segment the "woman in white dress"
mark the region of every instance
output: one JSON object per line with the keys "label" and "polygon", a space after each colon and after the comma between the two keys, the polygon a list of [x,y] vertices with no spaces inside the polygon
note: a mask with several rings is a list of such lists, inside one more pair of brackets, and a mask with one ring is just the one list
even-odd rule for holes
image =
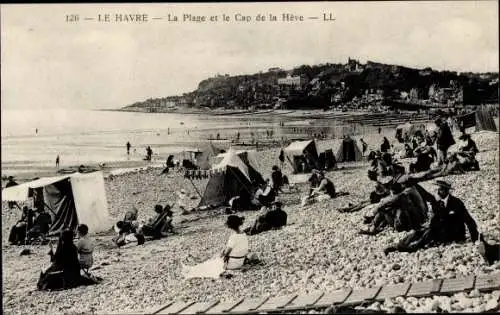
{"label": "woman in white dress", "polygon": [[227,219],[226,226],[234,231],[229,238],[226,247],[220,255],[217,255],[210,259],[204,262],[194,266],[186,266],[182,265],[182,272],[185,278],[202,278],[204,277],[217,278],[226,270],[234,270],[242,267],[249,252],[249,244],[247,235],[242,231],[240,229],[244,221],[244,217],[234,215],[230,215]]}

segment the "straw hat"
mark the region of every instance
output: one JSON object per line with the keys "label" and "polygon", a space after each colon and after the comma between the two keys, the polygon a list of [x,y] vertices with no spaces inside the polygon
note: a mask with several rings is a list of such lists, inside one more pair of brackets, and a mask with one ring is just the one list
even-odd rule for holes
{"label": "straw hat", "polygon": [[442,180],[436,180],[434,183],[435,185],[445,188],[449,190],[453,189],[451,184],[449,182]]}

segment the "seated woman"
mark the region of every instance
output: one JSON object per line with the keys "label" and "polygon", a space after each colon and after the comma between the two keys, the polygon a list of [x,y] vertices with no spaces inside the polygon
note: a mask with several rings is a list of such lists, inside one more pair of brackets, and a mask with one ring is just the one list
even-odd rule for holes
{"label": "seated woman", "polygon": [[56,290],[72,288],[81,285],[88,285],[98,283],[93,279],[83,277],[80,273],[80,264],[77,249],[73,242],[73,232],[69,230],[66,230],[61,233],[55,253],[53,253],[52,244],[50,244],[50,249],[49,254],[51,257],[52,264],[45,272],[42,270],[37,286],[39,290]]}
{"label": "seated woman", "polygon": [[271,176],[272,182],[272,186],[273,190],[277,193],[282,192],[282,186],[283,186],[288,183],[285,183],[285,178],[277,165],[272,166],[272,172]]}
{"label": "seated woman", "polygon": [[479,170],[479,164],[475,156],[479,151],[475,142],[471,138],[470,134],[464,134],[458,138],[463,141],[460,147],[458,152],[451,154],[450,159],[451,159],[459,163],[461,168],[465,171],[468,170]]}
{"label": "seated woman", "polygon": [[33,225],[33,215],[32,211],[25,205],[22,210],[22,216],[18,222],[13,226],[10,232],[8,240],[12,245],[20,245],[25,244],[27,231],[31,229]]}
{"label": "seated woman", "polygon": [[263,207],[262,211],[255,221],[253,226],[249,227],[244,230],[246,234],[251,235],[259,234],[259,233],[273,229],[278,229],[286,225],[287,219],[287,213],[282,210],[282,203],[278,201],[273,203],[271,208],[267,207]]}
{"label": "seated woman", "polygon": [[52,222],[52,219],[49,213],[46,212],[43,206],[42,206],[37,209],[38,214],[34,221],[33,227],[28,231],[28,240],[33,239],[40,238],[45,239],[45,238],[48,233],[50,229],[50,226]]}
{"label": "seated woman", "polygon": [[80,267],[83,270],[87,273],[90,268],[93,264],[93,257],[94,245],[88,234],[88,226],[84,224],[80,224],[77,229],[79,238],[76,245],[77,251],[79,255],[79,259]]}
{"label": "seated woman", "polygon": [[182,273],[185,278],[202,278],[206,277],[213,278],[218,278],[226,271],[240,269],[246,263],[248,263],[249,245],[248,236],[243,232],[239,230],[244,221],[244,218],[234,215],[230,215],[227,219],[226,226],[233,231],[230,236],[225,248],[222,253],[204,262],[194,266],[186,266],[181,263]]}
{"label": "seated woman", "polygon": [[255,193],[252,203],[255,207],[268,206],[272,202],[273,202],[276,196],[276,193],[272,187],[269,181],[269,179],[267,179],[265,183],[260,187],[259,187]]}
{"label": "seated woman", "polygon": [[313,194],[320,195],[322,194],[327,195],[331,198],[335,198],[336,194],[335,187],[332,181],[325,176],[325,172],[324,171],[320,171],[318,175],[318,178],[320,182],[319,186],[313,191]]}
{"label": "seated woman", "polygon": [[233,211],[252,210],[257,208],[259,206],[257,206],[252,203],[252,199],[251,194],[247,187],[241,187],[239,193],[239,195],[234,197],[229,201],[229,205]]}
{"label": "seated woman", "polygon": [[124,217],[123,221],[128,222],[136,222],[137,220],[138,214],[138,210],[136,207],[132,207],[132,210],[127,211]]}
{"label": "seated woman", "polygon": [[301,204],[304,206],[308,204],[314,203],[316,201],[320,201],[328,199],[335,198],[336,194],[335,187],[332,181],[326,177],[324,171],[319,171],[316,176],[319,181],[319,186],[313,189],[308,196],[305,196],[302,200]]}
{"label": "seated woman", "polygon": [[429,146],[424,146],[426,147],[419,147],[415,150],[415,154],[417,158],[416,162],[410,164],[410,173],[422,172],[423,171],[428,171],[437,156],[436,152],[434,148]]}

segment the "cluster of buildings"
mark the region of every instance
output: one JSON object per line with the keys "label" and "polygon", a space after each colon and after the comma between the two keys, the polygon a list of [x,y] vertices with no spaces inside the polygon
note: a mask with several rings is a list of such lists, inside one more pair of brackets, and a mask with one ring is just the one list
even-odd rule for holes
{"label": "cluster of buildings", "polygon": [[[304,66],[293,71],[286,71],[278,67],[269,68],[267,72],[254,75],[232,77],[227,74],[221,75],[202,81],[196,91],[178,96],[156,99],[149,99],[144,102],[134,104],[128,107],[148,108],[151,112],[191,106],[200,107],[239,109],[256,108],[281,108],[288,100],[303,99],[307,107],[310,98],[320,99],[320,106],[347,107],[351,109],[382,106],[385,100],[436,107],[449,107],[464,104],[464,88],[457,80],[443,81],[444,75],[435,72],[430,68],[418,70],[368,61],[364,65],[355,59],[349,58],[345,64],[329,64],[312,67]],[[489,81],[489,86],[498,86],[498,75],[477,74],[483,82]],[[460,78],[455,72],[450,77]],[[465,74],[468,79],[475,74]],[[466,94],[470,95],[470,87]]]}

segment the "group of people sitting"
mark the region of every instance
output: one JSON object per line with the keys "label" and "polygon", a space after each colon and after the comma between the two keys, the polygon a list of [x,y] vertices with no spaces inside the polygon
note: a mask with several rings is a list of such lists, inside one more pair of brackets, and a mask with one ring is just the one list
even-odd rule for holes
{"label": "group of people sitting", "polygon": [[405,173],[405,168],[394,158],[393,154],[389,151],[383,152],[380,150],[376,151],[372,151],[369,153],[367,158],[370,163],[370,168],[374,171],[380,176],[393,176],[400,173]]}
{"label": "group of people sitting", "polygon": [[35,242],[43,242],[45,241],[51,225],[52,221],[50,214],[45,211],[44,207],[39,207],[35,209],[31,209],[27,206],[23,206],[22,211],[22,216],[11,229],[8,240],[11,245],[23,245]]}
{"label": "group of people sitting", "polygon": [[271,180],[267,179],[261,184],[253,183],[254,190],[245,187],[241,187],[238,195],[233,197],[229,201],[229,205],[228,212],[233,212],[245,210],[257,210],[264,206],[269,207],[275,200],[278,195],[283,192],[283,187],[289,185],[289,182],[287,176],[283,175],[278,166],[275,165],[272,167]]}
{"label": "group of people sitting", "polygon": [[458,138],[461,142],[458,147],[458,151],[449,154],[448,149],[456,143],[451,132],[450,127],[447,122],[437,118],[435,122],[437,128],[437,132],[431,133],[426,130],[424,134],[416,132],[412,140],[412,148],[408,142],[405,146],[406,157],[416,157],[416,162],[410,164],[410,173],[429,171],[433,163],[437,161],[437,166],[448,173],[461,173],[472,170],[479,170],[479,163],[476,158],[476,155],[479,151],[474,141],[472,140],[471,135],[462,130],[462,135]]}
{"label": "group of people sitting", "polygon": [[88,235],[89,231],[88,226],[84,224],[80,224],[77,229],[78,233],[78,238],[76,244],[74,242],[74,234],[72,230],[65,230],[61,232],[55,252],[53,250],[52,243],[49,243],[50,248],[49,253],[51,265],[46,270],[42,270],[37,284],[38,290],[60,290],[72,288],[82,285],[90,285],[99,283],[102,279],[91,275],[89,271],[93,264],[93,258],[94,244]]}
{"label": "group of people sitting", "polygon": [[113,240],[117,246],[122,246],[132,242],[137,242],[138,246],[144,244],[146,237],[157,239],[167,236],[169,234],[176,234],[172,223],[173,213],[169,204],[164,206],[157,204],[154,209],[155,215],[145,222],[140,222],[138,219],[138,211],[135,207],[126,213],[123,220],[117,222],[114,228],[118,235]]}

